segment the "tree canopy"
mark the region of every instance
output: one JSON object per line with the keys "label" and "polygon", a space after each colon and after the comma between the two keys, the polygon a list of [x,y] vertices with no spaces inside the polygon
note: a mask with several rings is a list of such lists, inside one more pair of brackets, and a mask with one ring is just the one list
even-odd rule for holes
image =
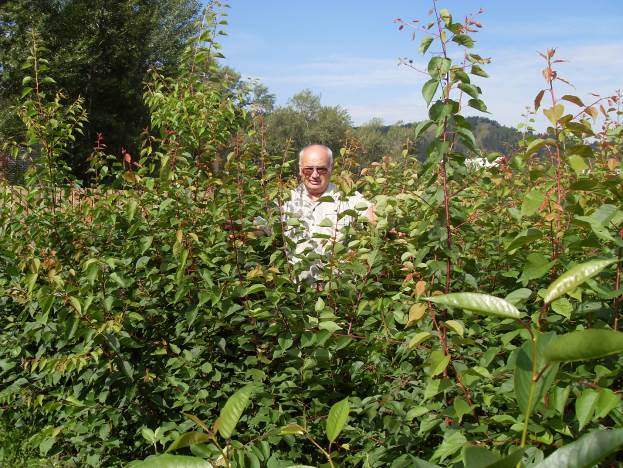
{"label": "tree canopy", "polygon": [[[85,157],[94,143],[97,133],[101,133],[111,153],[119,153],[122,145],[132,149],[137,147],[141,130],[147,125],[148,117],[142,97],[144,81],[149,67],[157,66],[171,73],[175,70],[188,38],[197,31],[195,21],[200,8],[197,0],[10,0],[0,4],[0,102],[5,109],[17,100],[25,72],[21,70],[34,32],[47,49],[48,72],[71,99],[83,96],[89,120],[83,139],[79,141],[72,161],[79,173]],[[13,136],[18,129],[11,113],[5,111],[0,118],[0,133]]]}

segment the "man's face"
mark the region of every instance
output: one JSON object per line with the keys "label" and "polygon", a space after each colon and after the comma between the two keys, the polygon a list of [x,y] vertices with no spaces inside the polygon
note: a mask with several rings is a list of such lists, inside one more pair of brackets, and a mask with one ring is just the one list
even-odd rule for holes
{"label": "man's face", "polygon": [[301,177],[309,195],[320,197],[326,190],[330,180],[331,173],[330,160],[325,148],[321,146],[311,146],[304,151],[300,166],[299,173]]}

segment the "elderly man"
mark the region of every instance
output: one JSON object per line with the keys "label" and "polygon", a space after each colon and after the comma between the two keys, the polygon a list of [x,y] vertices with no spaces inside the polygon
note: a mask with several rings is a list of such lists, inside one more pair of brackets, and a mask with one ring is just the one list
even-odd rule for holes
{"label": "elderly man", "polygon": [[[371,223],[376,221],[373,205],[357,192],[345,199],[330,181],[333,163],[332,152],[326,145],[313,144],[302,149],[299,155],[299,174],[303,183],[291,192],[291,199],[283,206],[283,219],[288,225],[286,235],[297,244],[291,258],[292,263],[298,263],[308,254],[313,252],[323,256],[331,254],[334,244],[342,239],[341,229],[353,221],[353,217],[349,215],[339,215],[350,209],[365,215]],[[323,263],[318,260],[313,260],[306,271],[301,272],[300,279],[309,282],[317,280]]]}

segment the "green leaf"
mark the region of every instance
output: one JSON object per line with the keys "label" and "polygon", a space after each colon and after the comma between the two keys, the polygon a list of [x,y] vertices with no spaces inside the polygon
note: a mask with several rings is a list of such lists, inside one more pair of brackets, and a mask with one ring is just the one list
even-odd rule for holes
{"label": "green leaf", "polygon": [[226,439],[230,438],[239,420],[250,401],[250,397],[257,387],[253,385],[247,385],[239,390],[227,400],[215,424],[221,436]]}
{"label": "green leaf", "polygon": [[436,56],[431,58],[428,64],[428,71],[432,79],[440,80],[451,68],[451,60],[447,58],[443,57]]}
{"label": "green leaf", "polygon": [[556,262],[554,261],[548,262],[547,258],[540,254],[536,253],[533,253],[528,255],[526,263],[519,281],[527,282],[528,280],[540,278],[546,274],[553,267]]}
{"label": "green leaf", "polygon": [[209,441],[213,438],[210,435],[203,432],[195,432],[188,432],[181,435],[168,447],[166,451],[169,452],[195,444],[202,443]]}
{"label": "green leaf", "polygon": [[488,465],[484,468],[514,468],[518,466],[523,456],[525,449],[523,448],[519,448],[505,457],[498,461]]}
{"label": "green leaf", "polygon": [[429,375],[433,377],[442,373],[447,367],[450,362],[450,356],[445,354],[441,351],[433,351],[430,356],[429,361]]}
{"label": "green leaf", "polygon": [[452,41],[467,48],[472,48],[474,45],[474,40],[469,36],[465,34],[455,34],[452,39]]}
{"label": "green leaf", "polygon": [[126,209],[126,214],[128,223],[131,223],[134,218],[138,204],[138,202],[134,199],[133,199],[128,202]]}
{"label": "green leaf", "polygon": [[543,112],[553,125],[556,125],[562,116],[564,112],[564,106],[561,104],[557,104],[550,108],[544,109]]}
{"label": "green leaf", "polygon": [[407,345],[410,350],[423,342],[429,338],[433,336],[430,332],[419,332],[414,335],[409,342],[409,344]]}
{"label": "green leaf", "polygon": [[595,409],[595,418],[600,419],[605,417],[615,408],[620,404],[621,398],[618,394],[609,389],[601,389],[599,392],[599,398],[596,404]]}
{"label": "green leaf", "polygon": [[429,105],[433,98],[438,88],[439,84],[439,79],[431,79],[425,83],[422,89],[422,94],[425,100],[427,105]]}
{"label": "green leaf", "polygon": [[331,443],[335,441],[344,427],[348,419],[350,408],[348,398],[346,398],[336,403],[330,408],[326,424],[326,432],[327,438]]}
{"label": "green leaf", "polygon": [[520,313],[515,306],[503,299],[492,296],[479,293],[455,293],[425,298],[425,299],[434,303],[468,310],[474,312],[495,316],[507,318],[520,318]]}
{"label": "green leaf", "polygon": [[475,64],[473,64],[471,68],[471,74],[487,78],[489,76],[488,75],[479,65]]}
{"label": "green leaf", "polygon": [[537,138],[533,140],[528,144],[528,145],[525,152],[527,156],[529,156],[539,151],[546,143],[546,141],[542,139],[538,138]]}
{"label": "green leaf", "polygon": [[526,301],[531,297],[532,293],[531,289],[525,288],[521,288],[516,290],[515,290],[508,294],[505,298],[505,300],[516,306]]}
{"label": "green leaf", "polygon": [[463,416],[470,413],[472,410],[470,406],[464,399],[460,398],[455,398],[453,404],[453,408],[458,419],[460,424]]}
{"label": "green leaf", "polygon": [[257,283],[259,284],[254,284],[245,289],[243,296],[247,296],[256,293],[260,291],[266,290],[266,285]]}
{"label": "green leaf", "polygon": [[445,323],[447,327],[451,329],[456,333],[462,337],[464,336],[464,327],[462,323],[456,320],[447,320]]}
{"label": "green leaf", "polygon": [[306,430],[301,426],[297,424],[290,424],[281,428],[280,427],[279,434],[282,435],[301,435],[306,433]]}
{"label": "green leaf", "polygon": [[436,465],[429,462],[416,457],[413,457],[409,462],[409,468],[442,468],[438,465]]}
{"label": "green leaf", "polygon": [[458,111],[458,105],[455,101],[449,100],[445,102],[439,100],[430,107],[429,112],[429,117],[436,122],[441,122],[448,117],[452,115]]}
{"label": "green leaf", "polygon": [[162,454],[160,455],[152,455],[141,461],[134,461],[128,464],[128,468],[212,468],[212,464],[206,460],[196,457],[181,455]]}
{"label": "green leaf", "polygon": [[521,208],[521,216],[530,216],[534,215],[545,200],[544,194],[540,191],[536,189],[533,189],[524,196]]}
{"label": "green leaf", "polygon": [[617,429],[615,430],[605,430],[592,432],[583,436],[578,440],[560,448],[554,452],[544,460],[532,468],[592,468],[600,462],[619,449],[623,444],[623,429]]}
{"label": "green leaf", "polygon": [[565,362],[595,359],[613,354],[619,353],[623,351],[623,332],[606,329],[586,329],[572,332],[558,336],[550,342],[544,351],[544,355],[547,360],[551,362]]}
{"label": "green leaf", "polygon": [[418,136],[432,125],[435,123],[431,120],[425,120],[418,123],[415,128],[414,135],[414,139],[417,140]]}
{"label": "green leaf", "polygon": [[76,297],[70,296],[69,299],[70,303],[79,315],[81,315],[82,311],[82,307],[80,301]]}
{"label": "green leaf", "polygon": [[468,446],[463,449],[463,462],[465,468],[482,468],[496,462],[501,459],[501,456],[483,447]]}
{"label": "green leaf", "polygon": [[439,17],[443,20],[445,25],[448,26],[452,23],[452,17],[448,9],[442,7],[439,11]]}
{"label": "green leaf", "polygon": [[454,131],[462,138],[462,142],[466,145],[465,146],[474,151],[476,151],[476,139],[472,131],[466,128],[458,127]]}
{"label": "green leaf", "polygon": [[[514,381],[515,397],[522,412],[531,414],[534,409],[541,400],[551,385],[556,375],[558,369],[557,365],[551,365],[544,371],[543,370],[547,364],[543,356],[544,350],[547,346],[555,337],[555,333],[542,333],[534,332],[536,351],[533,355],[532,340],[526,341],[517,352],[514,374]],[[543,371],[543,374],[537,382],[533,382],[533,377]],[[532,361],[535,354],[536,360]],[[531,388],[534,383],[534,389]]]}
{"label": "green leaf", "polygon": [[424,55],[432,43],[433,41],[433,37],[428,36],[423,38],[421,42],[419,48],[419,52]]}
{"label": "green leaf", "polygon": [[145,253],[147,249],[151,247],[153,240],[153,236],[145,236],[140,239],[140,250],[139,250],[141,255]]}
{"label": "green leaf", "polygon": [[148,443],[153,444],[157,442],[157,439],[153,430],[149,428],[145,427],[141,428],[141,433],[143,437]]}
{"label": "green leaf", "polygon": [[121,275],[116,272],[112,272],[114,273],[111,273],[110,278],[112,280],[121,287],[123,288],[127,288],[131,286],[133,284],[133,280],[131,278],[127,278]]}
{"label": "green leaf", "polygon": [[464,92],[470,96],[475,99],[477,99],[480,94],[480,88],[472,84],[468,83],[459,83],[458,87]]}
{"label": "green leaf", "polygon": [[437,447],[431,459],[442,461],[462,449],[467,444],[467,440],[461,432],[451,430],[446,432],[442,444]]}
{"label": "green leaf", "polygon": [[586,388],[576,400],[575,407],[576,419],[578,420],[580,432],[585,427],[587,423],[591,421],[594,415],[595,407],[599,397],[599,393],[591,388]]}
{"label": "green leaf", "polygon": [[487,107],[483,101],[479,99],[470,99],[468,102],[468,106],[469,106],[482,112],[487,113],[488,113]]}
{"label": "green leaf", "polygon": [[589,168],[585,161],[580,155],[573,154],[568,157],[568,161],[570,166],[579,177],[582,173]]}
{"label": "green leaf", "polygon": [[333,333],[338,330],[342,329],[342,327],[335,322],[334,321],[326,320],[328,321],[323,321],[318,324],[318,328],[321,330],[326,330],[330,332],[331,333]]}
{"label": "green leaf", "polygon": [[55,437],[49,436],[51,437],[47,437],[40,442],[39,447],[39,451],[42,456],[46,456],[49,451],[55,443],[56,439]]}
{"label": "green leaf", "polygon": [[565,298],[559,298],[551,303],[552,310],[556,313],[568,319],[570,319],[573,308],[572,304]]}
{"label": "green leaf", "polygon": [[542,237],[543,233],[537,229],[529,228],[522,231],[511,241],[506,245],[506,250],[510,252],[531,242]]}
{"label": "green leaf", "polygon": [[549,303],[569,292],[573,290],[588,279],[593,277],[609,266],[617,262],[617,259],[595,260],[580,264],[573,267],[559,277],[548,287],[544,300],[545,303]]}

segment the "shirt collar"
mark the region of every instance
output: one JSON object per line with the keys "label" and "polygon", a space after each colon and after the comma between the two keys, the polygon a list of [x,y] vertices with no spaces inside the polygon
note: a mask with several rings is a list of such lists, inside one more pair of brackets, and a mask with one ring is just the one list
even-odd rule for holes
{"label": "shirt collar", "polygon": [[[297,190],[297,196],[301,199],[310,203],[318,203],[318,201],[314,201],[309,198],[307,191],[303,183],[298,186]],[[330,196],[334,198],[336,193],[336,185],[330,182],[325,191],[320,197]]]}

